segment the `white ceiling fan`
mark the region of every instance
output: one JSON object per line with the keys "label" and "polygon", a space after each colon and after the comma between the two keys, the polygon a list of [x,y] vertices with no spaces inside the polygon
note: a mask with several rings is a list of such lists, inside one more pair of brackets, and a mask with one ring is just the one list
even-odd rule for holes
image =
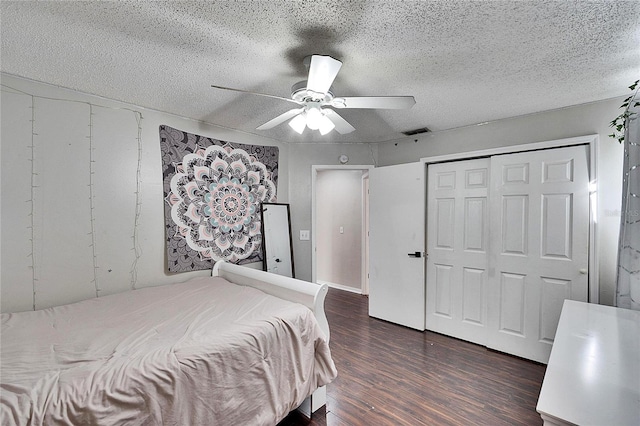
{"label": "white ceiling fan", "polygon": [[319,130],[323,136],[334,129],[341,134],[348,134],[356,129],[337,113],[333,108],[339,109],[348,108],[371,109],[409,109],[416,103],[413,96],[336,97],[331,90],[331,86],[342,66],[341,62],[329,56],[314,55],[305,58],[304,63],[309,68],[308,79],[297,83],[292,86],[291,98],[287,98],[266,94],[219,86],[211,85],[215,88],[234,91],[279,99],[297,104],[298,108],[292,109],[259,126],[256,130],[265,130],[270,129],[289,120],[289,124],[297,133],[302,134],[306,127],[312,130]]}

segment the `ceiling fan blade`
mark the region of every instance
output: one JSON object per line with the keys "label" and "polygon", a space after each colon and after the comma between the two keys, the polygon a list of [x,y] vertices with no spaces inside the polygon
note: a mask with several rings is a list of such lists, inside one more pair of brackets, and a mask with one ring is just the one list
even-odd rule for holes
{"label": "ceiling fan blade", "polygon": [[352,108],[375,109],[409,109],[416,103],[413,96],[382,96],[380,97],[343,97],[335,98],[332,102],[332,106],[339,108]]}
{"label": "ceiling fan blade", "polygon": [[278,116],[271,120],[256,128],[258,130],[267,130],[272,128],[290,119],[303,112],[305,108],[301,108],[297,109],[293,109],[286,112]]}
{"label": "ceiling fan blade", "polygon": [[303,104],[302,103],[289,98],[280,97],[278,96],[249,91],[238,89],[221,86],[213,85],[210,87],[214,88],[232,91],[249,94],[261,96],[266,97],[273,98],[286,101],[295,103],[299,105]]}
{"label": "ceiling fan blade", "polygon": [[307,90],[324,94],[329,90],[343,63],[329,56],[317,55],[312,55],[309,68],[309,73],[307,83]]}
{"label": "ceiling fan blade", "polygon": [[332,121],[335,126],[336,131],[341,134],[347,134],[352,132],[356,129],[351,125],[342,117],[336,112],[331,109],[327,108],[322,110],[328,118]]}

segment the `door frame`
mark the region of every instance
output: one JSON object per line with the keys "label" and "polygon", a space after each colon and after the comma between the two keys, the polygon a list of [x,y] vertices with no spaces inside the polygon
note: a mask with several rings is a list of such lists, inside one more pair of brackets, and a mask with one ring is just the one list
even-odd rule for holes
{"label": "door frame", "polygon": [[[475,158],[545,149],[584,145],[589,145],[589,202],[590,206],[589,219],[589,256],[588,299],[589,303],[599,303],[599,276],[597,234],[597,218],[598,178],[597,161],[599,146],[599,135],[593,134],[583,136],[539,142],[528,143],[515,145],[449,154],[420,158],[420,162],[424,164],[425,176],[429,164],[470,159]],[[425,242],[428,237],[426,233],[427,214],[425,214]],[[428,181],[424,186],[428,191]]]}
{"label": "door frame", "polygon": [[362,177],[363,217],[362,226],[363,244],[362,275],[362,295],[369,295],[369,248],[369,235],[370,237],[369,228],[370,219],[369,196],[369,171],[363,172]]}
{"label": "door frame", "polygon": [[[340,170],[344,171],[349,170],[358,170],[365,174],[375,167],[372,165],[312,165],[311,178],[311,250],[312,254],[311,265],[311,273],[312,277],[311,282],[317,283],[316,236],[316,182],[318,171],[335,170]],[[362,248],[361,265],[365,265],[365,236],[363,233],[362,238]],[[361,275],[361,293],[365,288],[365,275]],[[363,198],[362,209],[363,223],[364,221],[364,211],[366,203]]]}

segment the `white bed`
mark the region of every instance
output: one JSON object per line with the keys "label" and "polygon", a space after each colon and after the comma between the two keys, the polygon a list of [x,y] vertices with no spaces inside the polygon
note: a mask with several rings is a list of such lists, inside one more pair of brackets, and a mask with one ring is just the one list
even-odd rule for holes
{"label": "white bed", "polygon": [[335,378],[336,372],[328,346],[329,331],[323,308],[326,287],[218,261],[211,277],[196,278],[184,283],[142,289],[38,311],[2,315],[0,390],[0,411],[2,425],[20,424],[179,425],[274,425],[305,401],[308,410],[314,411],[324,404],[325,385]]}

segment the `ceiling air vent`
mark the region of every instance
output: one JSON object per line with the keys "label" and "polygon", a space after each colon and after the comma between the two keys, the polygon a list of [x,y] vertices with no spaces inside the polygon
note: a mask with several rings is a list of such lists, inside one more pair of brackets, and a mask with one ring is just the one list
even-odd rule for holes
{"label": "ceiling air vent", "polygon": [[426,127],[422,127],[424,128],[420,128],[412,130],[402,132],[404,135],[409,136],[426,133],[431,131]]}

